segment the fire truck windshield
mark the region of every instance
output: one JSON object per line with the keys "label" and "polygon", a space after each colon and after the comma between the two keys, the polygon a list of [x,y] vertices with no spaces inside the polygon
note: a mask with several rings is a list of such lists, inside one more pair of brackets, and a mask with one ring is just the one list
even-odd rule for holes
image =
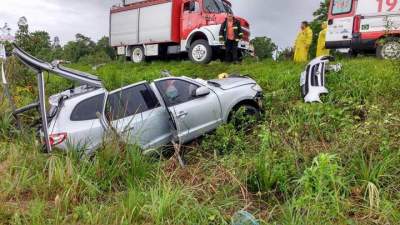
{"label": "fire truck windshield", "polygon": [[231,7],[225,2],[221,0],[204,0],[204,6],[206,10],[210,13],[232,13]]}

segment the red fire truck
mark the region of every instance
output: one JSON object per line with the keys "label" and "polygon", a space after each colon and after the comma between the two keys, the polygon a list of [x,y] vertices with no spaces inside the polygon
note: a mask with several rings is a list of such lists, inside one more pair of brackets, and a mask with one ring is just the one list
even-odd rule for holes
{"label": "red fire truck", "polygon": [[[128,3],[124,2],[123,6],[114,6],[110,12],[110,38],[111,46],[115,47],[119,55],[125,55],[136,63],[144,61],[146,57],[155,56],[163,56],[171,54],[179,54],[183,52],[187,52],[190,59],[196,63],[208,63],[223,51],[223,43],[219,38],[219,30],[226,17],[227,13],[232,13],[231,4],[228,0],[152,0],[132,1]],[[250,50],[249,37],[250,35],[249,24],[244,18],[236,17],[241,23],[244,33],[243,40],[240,41],[238,46],[242,53]]]}
{"label": "red fire truck", "polygon": [[400,59],[400,0],[331,0],[328,18],[328,30],[326,40],[326,46],[331,49],[346,48],[350,48],[351,53],[368,52],[375,51],[377,56],[381,58],[385,58]]}

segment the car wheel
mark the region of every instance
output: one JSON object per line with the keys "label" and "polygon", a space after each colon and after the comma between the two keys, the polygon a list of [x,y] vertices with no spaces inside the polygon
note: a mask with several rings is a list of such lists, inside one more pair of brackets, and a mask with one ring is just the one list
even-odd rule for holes
{"label": "car wheel", "polygon": [[245,104],[244,105],[240,105],[240,106],[235,108],[232,112],[229,119],[229,122],[233,124],[236,128],[241,129],[245,129],[245,130],[252,126],[255,122],[259,120],[261,116],[261,113],[259,109],[249,104]]}
{"label": "car wheel", "polygon": [[192,62],[199,64],[208,64],[212,59],[212,49],[207,40],[205,40],[201,39],[203,40],[198,40],[192,43],[189,50],[189,57]]}
{"label": "car wheel", "polygon": [[132,48],[131,61],[135,63],[140,63],[145,61],[145,57],[144,50],[142,46],[136,46]]}
{"label": "car wheel", "polygon": [[392,39],[385,40],[385,42],[377,47],[376,54],[378,58],[385,59],[389,59],[393,60],[400,59],[400,38],[390,38]]}

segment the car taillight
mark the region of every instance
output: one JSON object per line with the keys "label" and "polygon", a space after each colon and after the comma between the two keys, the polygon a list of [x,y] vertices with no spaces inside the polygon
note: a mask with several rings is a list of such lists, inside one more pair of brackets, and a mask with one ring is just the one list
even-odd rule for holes
{"label": "car taillight", "polygon": [[67,139],[67,133],[60,133],[56,134],[51,134],[49,137],[50,142],[51,146],[55,146],[62,143],[63,142]]}
{"label": "car taillight", "polygon": [[361,18],[360,16],[356,16],[354,17],[353,26],[353,33],[359,33],[360,31],[360,26]]}

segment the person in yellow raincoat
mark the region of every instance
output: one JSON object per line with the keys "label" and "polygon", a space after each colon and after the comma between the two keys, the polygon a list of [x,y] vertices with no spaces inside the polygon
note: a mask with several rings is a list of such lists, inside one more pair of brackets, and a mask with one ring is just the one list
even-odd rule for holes
{"label": "person in yellow raincoat", "polygon": [[330,50],[325,48],[326,46],[326,40],[327,26],[327,22],[324,22],[321,26],[322,29],[320,33],[319,34],[318,42],[317,47],[317,51],[316,55],[317,57],[321,56],[328,55],[330,54]]}
{"label": "person in yellow raincoat", "polygon": [[304,21],[301,24],[301,30],[298,35],[295,42],[294,51],[294,61],[297,62],[306,62],[308,59],[309,50],[312,42],[313,33],[310,27],[309,26],[308,22]]}

